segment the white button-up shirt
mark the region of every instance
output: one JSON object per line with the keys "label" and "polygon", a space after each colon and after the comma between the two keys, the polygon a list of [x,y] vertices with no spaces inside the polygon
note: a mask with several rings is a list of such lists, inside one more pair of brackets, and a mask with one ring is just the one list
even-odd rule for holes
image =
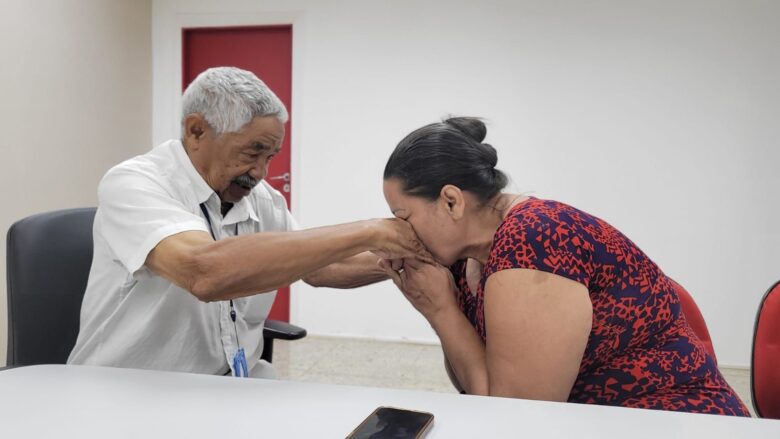
{"label": "white button-up shirt", "polygon": [[[263,327],[275,296],[275,291],[233,300],[237,316],[235,326],[230,317],[228,301],[206,303],[144,266],[148,254],[164,238],[181,232],[195,230],[213,233],[216,239],[259,232],[294,230],[295,224],[282,195],[263,181],[232,207],[223,219],[219,198],[195,169],[179,140],[171,140],[160,145],[148,153],[128,160],[109,170],[98,186],[98,207],[93,228],[94,254],[88,283],[81,310],[80,333],[67,363],[219,374],[227,373],[232,367],[232,360],[239,346],[244,348],[250,376],[265,377],[273,375],[273,369],[265,362],[259,360],[263,347]],[[199,208],[204,202],[211,219],[212,231]]]}

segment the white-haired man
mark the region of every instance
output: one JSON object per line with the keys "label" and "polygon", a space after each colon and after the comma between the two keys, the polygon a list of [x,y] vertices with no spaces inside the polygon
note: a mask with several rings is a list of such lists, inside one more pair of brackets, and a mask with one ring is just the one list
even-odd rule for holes
{"label": "white-haired man", "polygon": [[274,376],[272,367],[259,359],[263,345],[263,326],[278,288],[300,279],[318,286],[353,287],[385,279],[385,274],[377,265],[378,258],[429,257],[408,223],[393,219],[370,220],[297,232],[283,197],[263,180],[285,134],[286,108],[270,89],[251,72],[225,66],[207,70],[197,77],[183,95],[182,138],[161,144],[148,153],[123,162],[108,171],[98,186],[98,207],[94,225],[94,257],[81,312],[80,334],[67,363],[265,377]]}

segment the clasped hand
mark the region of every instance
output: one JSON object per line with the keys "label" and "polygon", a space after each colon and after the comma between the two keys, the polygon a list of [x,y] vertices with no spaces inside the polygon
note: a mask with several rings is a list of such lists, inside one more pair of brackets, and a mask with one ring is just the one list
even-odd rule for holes
{"label": "clasped hand", "polygon": [[457,303],[455,294],[456,286],[451,272],[446,268],[434,262],[429,263],[413,258],[407,258],[402,260],[393,260],[383,259],[379,261],[380,266],[414,307],[431,323],[445,311],[457,309]]}
{"label": "clasped hand", "polygon": [[394,218],[392,219],[385,219],[371,220],[371,224],[375,232],[374,237],[374,241],[375,247],[371,251],[382,259],[395,259],[414,258],[429,262],[433,262],[432,256],[420,241],[410,224],[403,220]]}

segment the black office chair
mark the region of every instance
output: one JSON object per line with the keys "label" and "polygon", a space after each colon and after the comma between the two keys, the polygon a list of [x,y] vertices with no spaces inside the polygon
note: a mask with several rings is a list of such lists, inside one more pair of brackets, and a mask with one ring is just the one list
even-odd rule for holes
{"label": "black office chair", "polygon": [[[91,265],[93,253],[92,227],[96,208],[79,208],[54,211],[30,216],[12,224],[7,235],[7,278],[8,334],[7,365],[11,367],[40,364],[64,364],[75,343],[79,330],[80,309]],[[283,322],[267,320],[264,334],[264,351],[261,357],[267,361],[272,361],[274,339],[293,340],[303,338],[307,330]]]}

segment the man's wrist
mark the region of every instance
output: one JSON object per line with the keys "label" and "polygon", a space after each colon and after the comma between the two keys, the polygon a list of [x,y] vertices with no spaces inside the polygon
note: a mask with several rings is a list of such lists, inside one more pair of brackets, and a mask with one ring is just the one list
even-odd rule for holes
{"label": "man's wrist", "polygon": [[376,250],[376,243],[378,232],[376,227],[373,222],[375,220],[361,220],[348,224],[348,226],[352,237],[353,249],[360,253],[367,251],[372,251]]}
{"label": "man's wrist", "polygon": [[377,221],[381,220],[370,219],[368,220],[363,220],[359,222],[360,226],[360,239],[361,245],[363,245],[366,251],[375,251],[380,249],[379,243],[382,239],[381,234],[382,232],[381,227],[377,227]]}

